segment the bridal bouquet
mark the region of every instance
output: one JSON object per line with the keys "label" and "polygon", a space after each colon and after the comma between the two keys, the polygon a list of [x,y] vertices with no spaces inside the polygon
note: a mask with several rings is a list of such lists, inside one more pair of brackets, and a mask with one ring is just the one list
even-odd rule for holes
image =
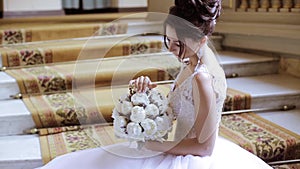
{"label": "bridal bouquet", "polygon": [[124,96],[119,98],[118,102],[113,110],[112,116],[115,135],[119,138],[126,139],[130,141],[140,141],[144,142],[148,140],[151,140],[163,142],[167,139],[168,133],[172,130],[172,126],[173,118],[172,112],[168,105],[168,101],[166,97],[156,88],[150,89],[143,93],[138,93],[133,91],[130,87],[130,92]]}

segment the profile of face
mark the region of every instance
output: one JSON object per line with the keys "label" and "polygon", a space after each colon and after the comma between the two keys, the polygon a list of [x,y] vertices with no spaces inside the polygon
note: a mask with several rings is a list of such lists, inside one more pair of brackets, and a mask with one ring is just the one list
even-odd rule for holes
{"label": "profile of face", "polygon": [[[174,54],[179,60],[183,58],[190,58],[196,55],[199,51],[205,42],[205,41],[207,39],[203,38],[199,41],[198,42],[194,40],[191,38],[186,37],[184,38],[184,42],[181,41],[181,44],[177,34],[175,28],[167,24],[166,27],[166,39],[168,47],[168,50]],[[180,51],[181,45],[184,45],[184,49],[181,57],[180,55]]]}

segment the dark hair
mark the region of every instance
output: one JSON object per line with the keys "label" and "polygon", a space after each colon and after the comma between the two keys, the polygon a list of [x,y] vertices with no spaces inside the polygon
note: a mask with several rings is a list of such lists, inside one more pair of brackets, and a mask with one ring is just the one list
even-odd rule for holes
{"label": "dark hair", "polygon": [[[213,33],[215,26],[216,20],[219,16],[221,11],[221,0],[175,0],[175,5],[170,8],[168,16],[164,23],[164,29],[166,32],[166,25],[169,25],[174,28],[176,32],[179,39],[180,45],[180,49],[179,56],[181,56],[184,50],[184,46],[182,42],[184,42],[184,38],[191,38],[195,40],[200,40],[203,36],[210,35]],[[164,37],[164,42],[167,48],[168,46],[166,40],[166,34]]]}

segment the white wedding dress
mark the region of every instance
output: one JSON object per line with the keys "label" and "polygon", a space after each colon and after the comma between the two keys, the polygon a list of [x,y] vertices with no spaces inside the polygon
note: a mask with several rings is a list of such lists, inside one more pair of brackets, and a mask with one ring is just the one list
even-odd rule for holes
{"label": "white wedding dress", "polygon": [[[84,150],[59,156],[48,163],[40,169],[270,169],[272,168],[259,158],[235,144],[221,137],[217,137],[215,147],[212,156],[203,157],[190,155],[182,156],[174,155],[151,151],[144,148],[140,150],[133,148],[135,144],[125,143],[121,143],[108,146]],[[200,65],[195,73],[188,77],[184,82],[169,93],[169,98],[170,104],[174,112],[178,113],[177,120],[177,124],[176,133],[181,133],[185,131],[179,131],[183,128],[191,128],[191,129],[186,137],[195,137],[194,131],[191,125],[195,119],[190,117],[194,117],[194,108],[193,100],[191,96],[192,88],[192,80],[195,74],[200,71],[208,72],[205,65]],[[217,119],[220,119],[220,115],[225,95],[224,97],[217,97]],[[213,84],[214,89],[216,93],[219,87],[226,87],[226,83],[218,87],[220,83],[217,85]]]}

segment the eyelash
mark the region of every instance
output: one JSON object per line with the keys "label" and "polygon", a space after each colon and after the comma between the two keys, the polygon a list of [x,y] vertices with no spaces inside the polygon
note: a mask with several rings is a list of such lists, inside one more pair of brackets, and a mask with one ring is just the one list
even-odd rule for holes
{"label": "eyelash", "polygon": [[[174,44],[178,47],[180,47],[180,44],[181,43],[177,42]],[[168,43],[170,43],[170,39],[168,37],[167,39]]]}

